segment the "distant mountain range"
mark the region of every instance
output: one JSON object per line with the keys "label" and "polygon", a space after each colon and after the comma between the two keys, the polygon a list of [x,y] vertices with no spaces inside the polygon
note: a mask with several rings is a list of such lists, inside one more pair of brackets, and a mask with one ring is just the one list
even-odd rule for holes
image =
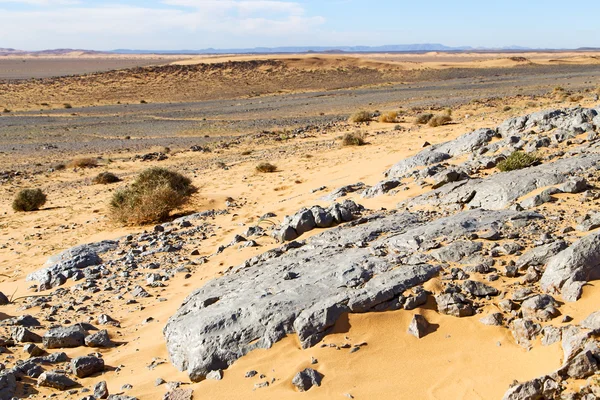
{"label": "distant mountain range", "polygon": [[460,51],[493,50],[531,50],[525,47],[513,46],[505,47],[500,49],[482,48],[474,48],[469,46],[451,47],[440,44],[407,44],[403,45],[363,46],[304,46],[270,47],[243,48],[233,49],[218,49],[212,48],[196,50],[141,50],[119,49],[111,51],[112,53],[125,54],[151,54],[155,53],[166,54],[225,54],[286,53],[307,53],[311,52],[320,53],[328,52],[333,53],[342,52],[346,53],[369,52],[418,52],[439,51],[443,52]]}
{"label": "distant mountain range", "polygon": [[53,49],[37,51],[26,51],[9,48],[0,48],[0,55],[24,55],[28,54],[35,55],[58,55],[76,52],[87,54],[170,54],[175,55],[182,54],[186,55],[215,54],[266,54],[289,53],[356,53],[399,52],[429,52],[433,51],[440,52],[483,51],[540,51],[565,50],[596,51],[600,49],[592,47],[584,47],[576,49],[537,49],[519,46],[509,46],[497,48],[463,46],[453,47],[437,44],[406,44],[404,45],[362,46],[298,46],[276,47],[265,47],[230,49],[216,49],[212,48],[196,50],[154,50],[120,49],[108,51],[101,51],[77,49]]}

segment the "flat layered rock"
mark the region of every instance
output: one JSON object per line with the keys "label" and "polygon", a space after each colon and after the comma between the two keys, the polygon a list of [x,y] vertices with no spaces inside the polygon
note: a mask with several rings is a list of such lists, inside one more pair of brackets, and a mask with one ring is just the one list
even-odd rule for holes
{"label": "flat layered rock", "polygon": [[209,372],[226,368],[239,358],[257,348],[269,348],[288,334],[297,333],[303,348],[314,346],[323,338],[342,314],[385,310],[402,308],[406,298],[401,297],[406,290],[422,284],[438,274],[441,267],[425,263],[411,263],[400,255],[427,251],[443,237],[450,240],[499,225],[513,218],[539,218],[533,214],[506,210],[502,211],[473,210],[430,222],[423,221],[418,214],[406,213],[380,214],[360,219],[315,236],[304,242],[295,242],[253,258],[224,276],[210,282],[189,296],[178,311],[169,321],[164,331],[171,359],[175,366],[187,372],[193,381],[203,380]]}
{"label": "flat layered rock", "polygon": [[566,181],[570,175],[583,172],[595,166],[600,160],[600,154],[586,154],[578,156],[562,159],[551,163],[547,163],[532,167],[513,171],[495,174],[483,179],[472,179],[448,184],[437,189],[405,202],[410,205],[446,206],[463,205],[469,208],[482,208],[490,210],[497,210],[506,208],[518,199],[540,188],[560,184]]}

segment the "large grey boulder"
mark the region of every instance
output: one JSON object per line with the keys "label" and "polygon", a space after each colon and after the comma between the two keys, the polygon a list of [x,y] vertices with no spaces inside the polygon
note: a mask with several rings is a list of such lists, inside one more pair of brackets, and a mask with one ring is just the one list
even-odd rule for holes
{"label": "large grey boulder", "polygon": [[71,360],[71,368],[74,374],[79,378],[84,378],[97,373],[104,371],[105,364],[103,359],[98,357],[90,356],[81,356]]}
{"label": "large grey boulder", "polygon": [[0,400],[9,400],[13,398],[15,394],[17,387],[16,378],[14,373],[7,371],[0,371]]}
{"label": "large grey boulder", "polygon": [[[239,358],[256,348],[268,348],[288,334],[296,333],[303,348],[317,344],[343,313],[376,311],[401,308],[406,299],[402,296],[405,291],[422,284],[438,274],[440,267],[431,264],[410,262],[410,254],[427,251],[442,238],[451,241],[517,218],[540,218],[533,214],[507,210],[499,211],[474,210],[431,222],[424,222],[418,214],[406,213],[377,214],[363,218],[312,237],[305,242],[293,242],[255,257],[192,293],[166,325],[164,332],[170,357],[175,366],[187,372],[193,381],[201,380],[211,371],[226,368]],[[292,274],[295,279],[287,279]]]}
{"label": "large grey boulder", "polygon": [[588,281],[600,278],[600,233],[594,233],[588,235],[577,241],[565,250],[553,257],[549,260],[545,271],[541,278],[540,283],[541,288],[549,293],[561,294],[564,300],[569,301],[576,301],[581,295],[582,286]]}
{"label": "large grey boulder", "polygon": [[64,348],[72,348],[82,346],[84,345],[87,332],[84,328],[79,325],[74,325],[69,327],[59,327],[48,330],[43,337],[43,344],[47,349]]}
{"label": "large grey boulder", "polygon": [[38,377],[37,382],[39,386],[43,386],[53,388],[64,391],[77,385],[77,383],[64,374],[52,372],[44,372]]}
{"label": "large grey boulder", "polygon": [[81,269],[101,264],[100,254],[116,249],[118,245],[118,241],[106,241],[76,246],[48,259],[44,268],[27,275],[27,281],[38,281],[43,289],[49,289],[49,288],[62,285],[66,280],[74,276]]}

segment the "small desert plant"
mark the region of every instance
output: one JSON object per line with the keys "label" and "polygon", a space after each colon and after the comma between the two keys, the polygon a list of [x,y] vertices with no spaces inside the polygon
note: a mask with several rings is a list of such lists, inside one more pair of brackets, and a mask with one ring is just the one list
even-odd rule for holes
{"label": "small desert plant", "polygon": [[116,220],[125,224],[140,224],[158,222],[165,220],[173,210],[185,204],[196,189],[191,183],[190,179],[178,173],[159,167],[154,167],[142,171],[130,187],[115,192],[110,203],[111,216]]}
{"label": "small desert plant", "polygon": [[391,112],[386,112],[379,116],[379,122],[386,123],[394,123],[396,122],[398,117],[398,113],[393,111],[389,111]]}
{"label": "small desert plant", "polygon": [[512,110],[512,107],[511,107],[507,105],[508,106],[504,106],[503,109],[504,112],[507,112]]}
{"label": "small desert plant", "polygon": [[69,164],[69,167],[74,168],[92,168],[97,166],[99,161],[95,158],[87,157],[79,157],[81,158],[76,158],[72,160]]}
{"label": "small desert plant", "polygon": [[367,122],[371,121],[372,117],[371,113],[370,113],[366,111],[361,111],[354,113],[350,118],[350,122],[357,123]]}
{"label": "small desert plant", "polygon": [[452,117],[450,115],[446,114],[439,114],[431,118],[428,124],[432,127],[436,127],[440,126],[445,125],[452,121]]}
{"label": "small desert plant", "polygon": [[141,101],[140,99],[140,104],[147,104],[147,101],[142,99]]}
{"label": "small desert plant", "polygon": [[509,156],[504,160],[498,163],[497,166],[498,169],[503,172],[511,171],[525,168],[529,167],[539,162],[540,160],[537,156],[519,151],[515,151]]}
{"label": "small desert plant", "polygon": [[121,179],[114,174],[110,172],[102,172],[97,175],[97,176],[93,178],[92,182],[95,184],[106,184],[115,183],[121,181]]}
{"label": "small desert plant", "polygon": [[352,133],[347,133],[343,135],[342,140],[342,145],[345,146],[361,146],[365,144],[365,137],[364,133],[360,132],[354,132]]}
{"label": "small desert plant", "polygon": [[433,114],[429,113],[423,113],[418,115],[417,114],[416,121],[414,121],[418,124],[427,124],[434,116]]}
{"label": "small desert plant", "polygon": [[246,150],[242,152],[241,155],[246,156],[251,154],[254,152],[251,150]]}
{"label": "small desert plant", "polygon": [[256,166],[256,171],[262,173],[272,173],[277,171],[277,167],[274,165],[270,163],[266,162],[262,162]]}
{"label": "small desert plant", "polygon": [[584,97],[585,96],[579,95],[571,95],[573,96],[569,96],[568,99],[571,102],[577,102],[581,101]]}
{"label": "small desert plant", "polygon": [[46,196],[41,189],[23,189],[18,193],[13,202],[12,205],[13,210],[18,211],[26,212],[38,210],[45,204],[46,200]]}
{"label": "small desert plant", "polygon": [[73,106],[69,103],[64,103],[63,105],[65,109],[71,109],[72,107]]}

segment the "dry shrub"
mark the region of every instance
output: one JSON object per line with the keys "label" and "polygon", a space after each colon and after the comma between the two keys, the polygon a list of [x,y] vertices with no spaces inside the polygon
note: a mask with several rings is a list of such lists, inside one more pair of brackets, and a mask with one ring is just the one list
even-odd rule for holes
{"label": "dry shrub", "polygon": [[396,122],[398,117],[398,113],[394,111],[389,111],[391,112],[386,112],[382,114],[379,118],[379,122],[386,123],[394,123]]}
{"label": "dry shrub", "polygon": [[512,109],[512,107],[507,105],[503,107],[503,111],[506,112],[511,111]]}
{"label": "dry shrub", "polygon": [[115,183],[121,181],[119,177],[114,174],[110,172],[102,172],[97,175],[97,176],[93,178],[92,182],[95,184],[108,184]]}
{"label": "dry shrub", "polygon": [[277,171],[277,167],[274,165],[270,163],[266,162],[262,162],[255,167],[257,172],[264,173],[272,173]]}
{"label": "dry shrub", "polygon": [[417,115],[415,123],[417,124],[427,124],[434,116],[433,114],[429,113],[424,113]]}
{"label": "dry shrub", "polygon": [[163,221],[169,217],[170,213],[188,202],[191,195],[196,190],[190,179],[176,172],[171,171],[165,168],[153,167],[141,172],[131,186],[115,192],[110,203],[111,216],[117,221],[126,224],[143,224]]}
{"label": "dry shrub", "polygon": [[97,166],[99,161],[95,158],[87,157],[79,157],[81,158],[76,158],[72,160],[69,164],[69,167],[74,168],[93,168]]}
{"label": "dry shrub", "polygon": [[433,117],[429,120],[429,126],[434,127],[445,125],[452,121],[452,117],[450,115],[446,114],[440,114]]}
{"label": "dry shrub", "polygon": [[38,210],[45,204],[46,200],[46,196],[41,189],[24,189],[19,191],[12,204],[13,211],[22,212],[26,212]]}
{"label": "dry shrub", "polygon": [[360,123],[367,122],[371,121],[372,117],[371,113],[370,113],[366,111],[361,111],[354,113],[350,118],[350,122],[356,123]]}
{"label": "dry shrub", "polygon": [[71,104],[69,103],[64,103],[63,105],[65,109],[69,109],[73,108]]}
{"label": "dry shrub", "polygon": [[346,133],[342,138],[342,145],[345,146],[361,146],[365,144],[365,134],[361,132],[354,132],[352,133]]}
{"label": "dry shrub", "polygon": [[508,157],[504,160],[497,164],[498,169],[503,172],[516,170],[526,168],[534,165],[540,162],[540,160],[537,156],[526,153],[519,151],[515,151]]}
{"label": "dry shrub", "polygon": [[571,95],[573,96],[569,96],[568,99],[571,102],[577,102],[581,101],[584,97],[585,96],[579,95]]}

